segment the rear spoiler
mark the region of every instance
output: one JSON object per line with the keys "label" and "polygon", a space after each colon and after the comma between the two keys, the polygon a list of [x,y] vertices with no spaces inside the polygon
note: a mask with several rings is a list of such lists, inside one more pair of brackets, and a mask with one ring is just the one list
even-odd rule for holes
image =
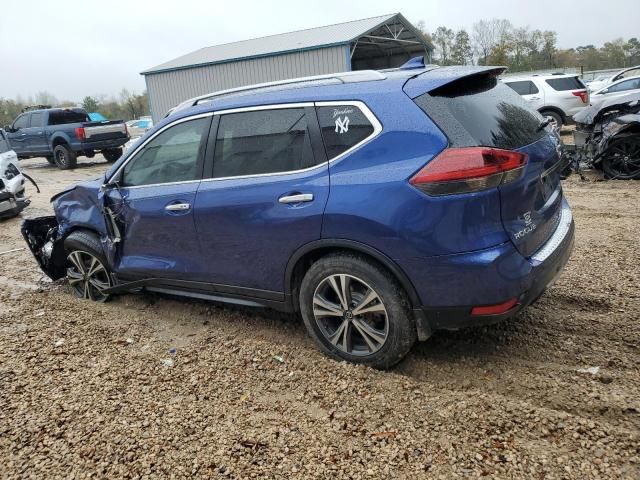
{"label": "rear spoiler", "polygon": [[454,66],[450,67],[443,67],[433,70],[427,71],[408,80],[403,87],[404,92],[413,99],[425,93],[430,92],[450,83],[463,79],[470,80],[470,77],[477,76],[493,76],[498,77],[506,71],[507,67],[486,66],[484,67],[469,67]]}

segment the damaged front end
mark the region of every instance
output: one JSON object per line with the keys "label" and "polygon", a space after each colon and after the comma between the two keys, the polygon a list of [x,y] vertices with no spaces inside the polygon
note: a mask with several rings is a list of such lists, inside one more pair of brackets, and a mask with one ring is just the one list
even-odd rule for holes
{"label": "damaged front end", "polygon": [[44,273],[53,280],[56,280],[66,276],[64,247],[63,243],[63,239],[59,231],[59,225],[55,216],[46,216],[37,218],[24,220],[21,229],[22,234],[26,242]]}

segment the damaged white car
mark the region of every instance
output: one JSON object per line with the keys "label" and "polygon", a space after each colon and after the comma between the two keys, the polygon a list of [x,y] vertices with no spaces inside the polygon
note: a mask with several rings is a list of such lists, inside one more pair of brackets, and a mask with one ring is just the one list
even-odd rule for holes
{"label": "damaged white car", "polygon": [[32,182],[39,193],[39,189],[33,180],[27,175],[20,171],[18,164],[18,159],[16,153],[11,149],[4,130],[0,129],[0,219],[10,218],[17,215],[29,205],[30,201],[25,194],[25,178]]}

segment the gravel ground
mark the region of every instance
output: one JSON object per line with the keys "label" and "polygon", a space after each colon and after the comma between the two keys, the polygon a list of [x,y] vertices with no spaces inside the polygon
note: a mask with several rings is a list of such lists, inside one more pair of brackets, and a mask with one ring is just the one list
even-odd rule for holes
{"label": "gravel ground", "polygon": [[[162,477],[299,478],[455,478],[476,476],[543,479],[640,478],[640,273],[636,233],[639,220],[640,182],[583,181],[573,176],[564,185],[578,225],[574,257],[557,283],[535,304],[513,320],[491,327],[438,334],[414,348],[406,360],[392,371],[382,372],[327,359],[315,348],[298,319],[274,313],[147,295],[123,295],[104,305],[76,300],[65,284],[46,282],[27,250],[0,256],[0,478]],[[100,174],[108,165],[98,158],[81,161],[77,170],[62,173],[39,158],[22,163],[44,190],[22,216],[35,216],[49,212],[48,198],[65,185]],[[18,218],[0,223],[0,251],[23,247]]]}

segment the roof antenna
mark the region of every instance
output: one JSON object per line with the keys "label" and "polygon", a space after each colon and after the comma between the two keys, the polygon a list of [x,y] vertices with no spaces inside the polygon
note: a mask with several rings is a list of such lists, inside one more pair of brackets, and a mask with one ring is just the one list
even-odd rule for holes
{"label": "roof antenna", "polygon": [[403,70],[417,69],[421,69],[425,68],[424,57],[425,56],[418,56],[412,58],[401,66],[399,68]]}

